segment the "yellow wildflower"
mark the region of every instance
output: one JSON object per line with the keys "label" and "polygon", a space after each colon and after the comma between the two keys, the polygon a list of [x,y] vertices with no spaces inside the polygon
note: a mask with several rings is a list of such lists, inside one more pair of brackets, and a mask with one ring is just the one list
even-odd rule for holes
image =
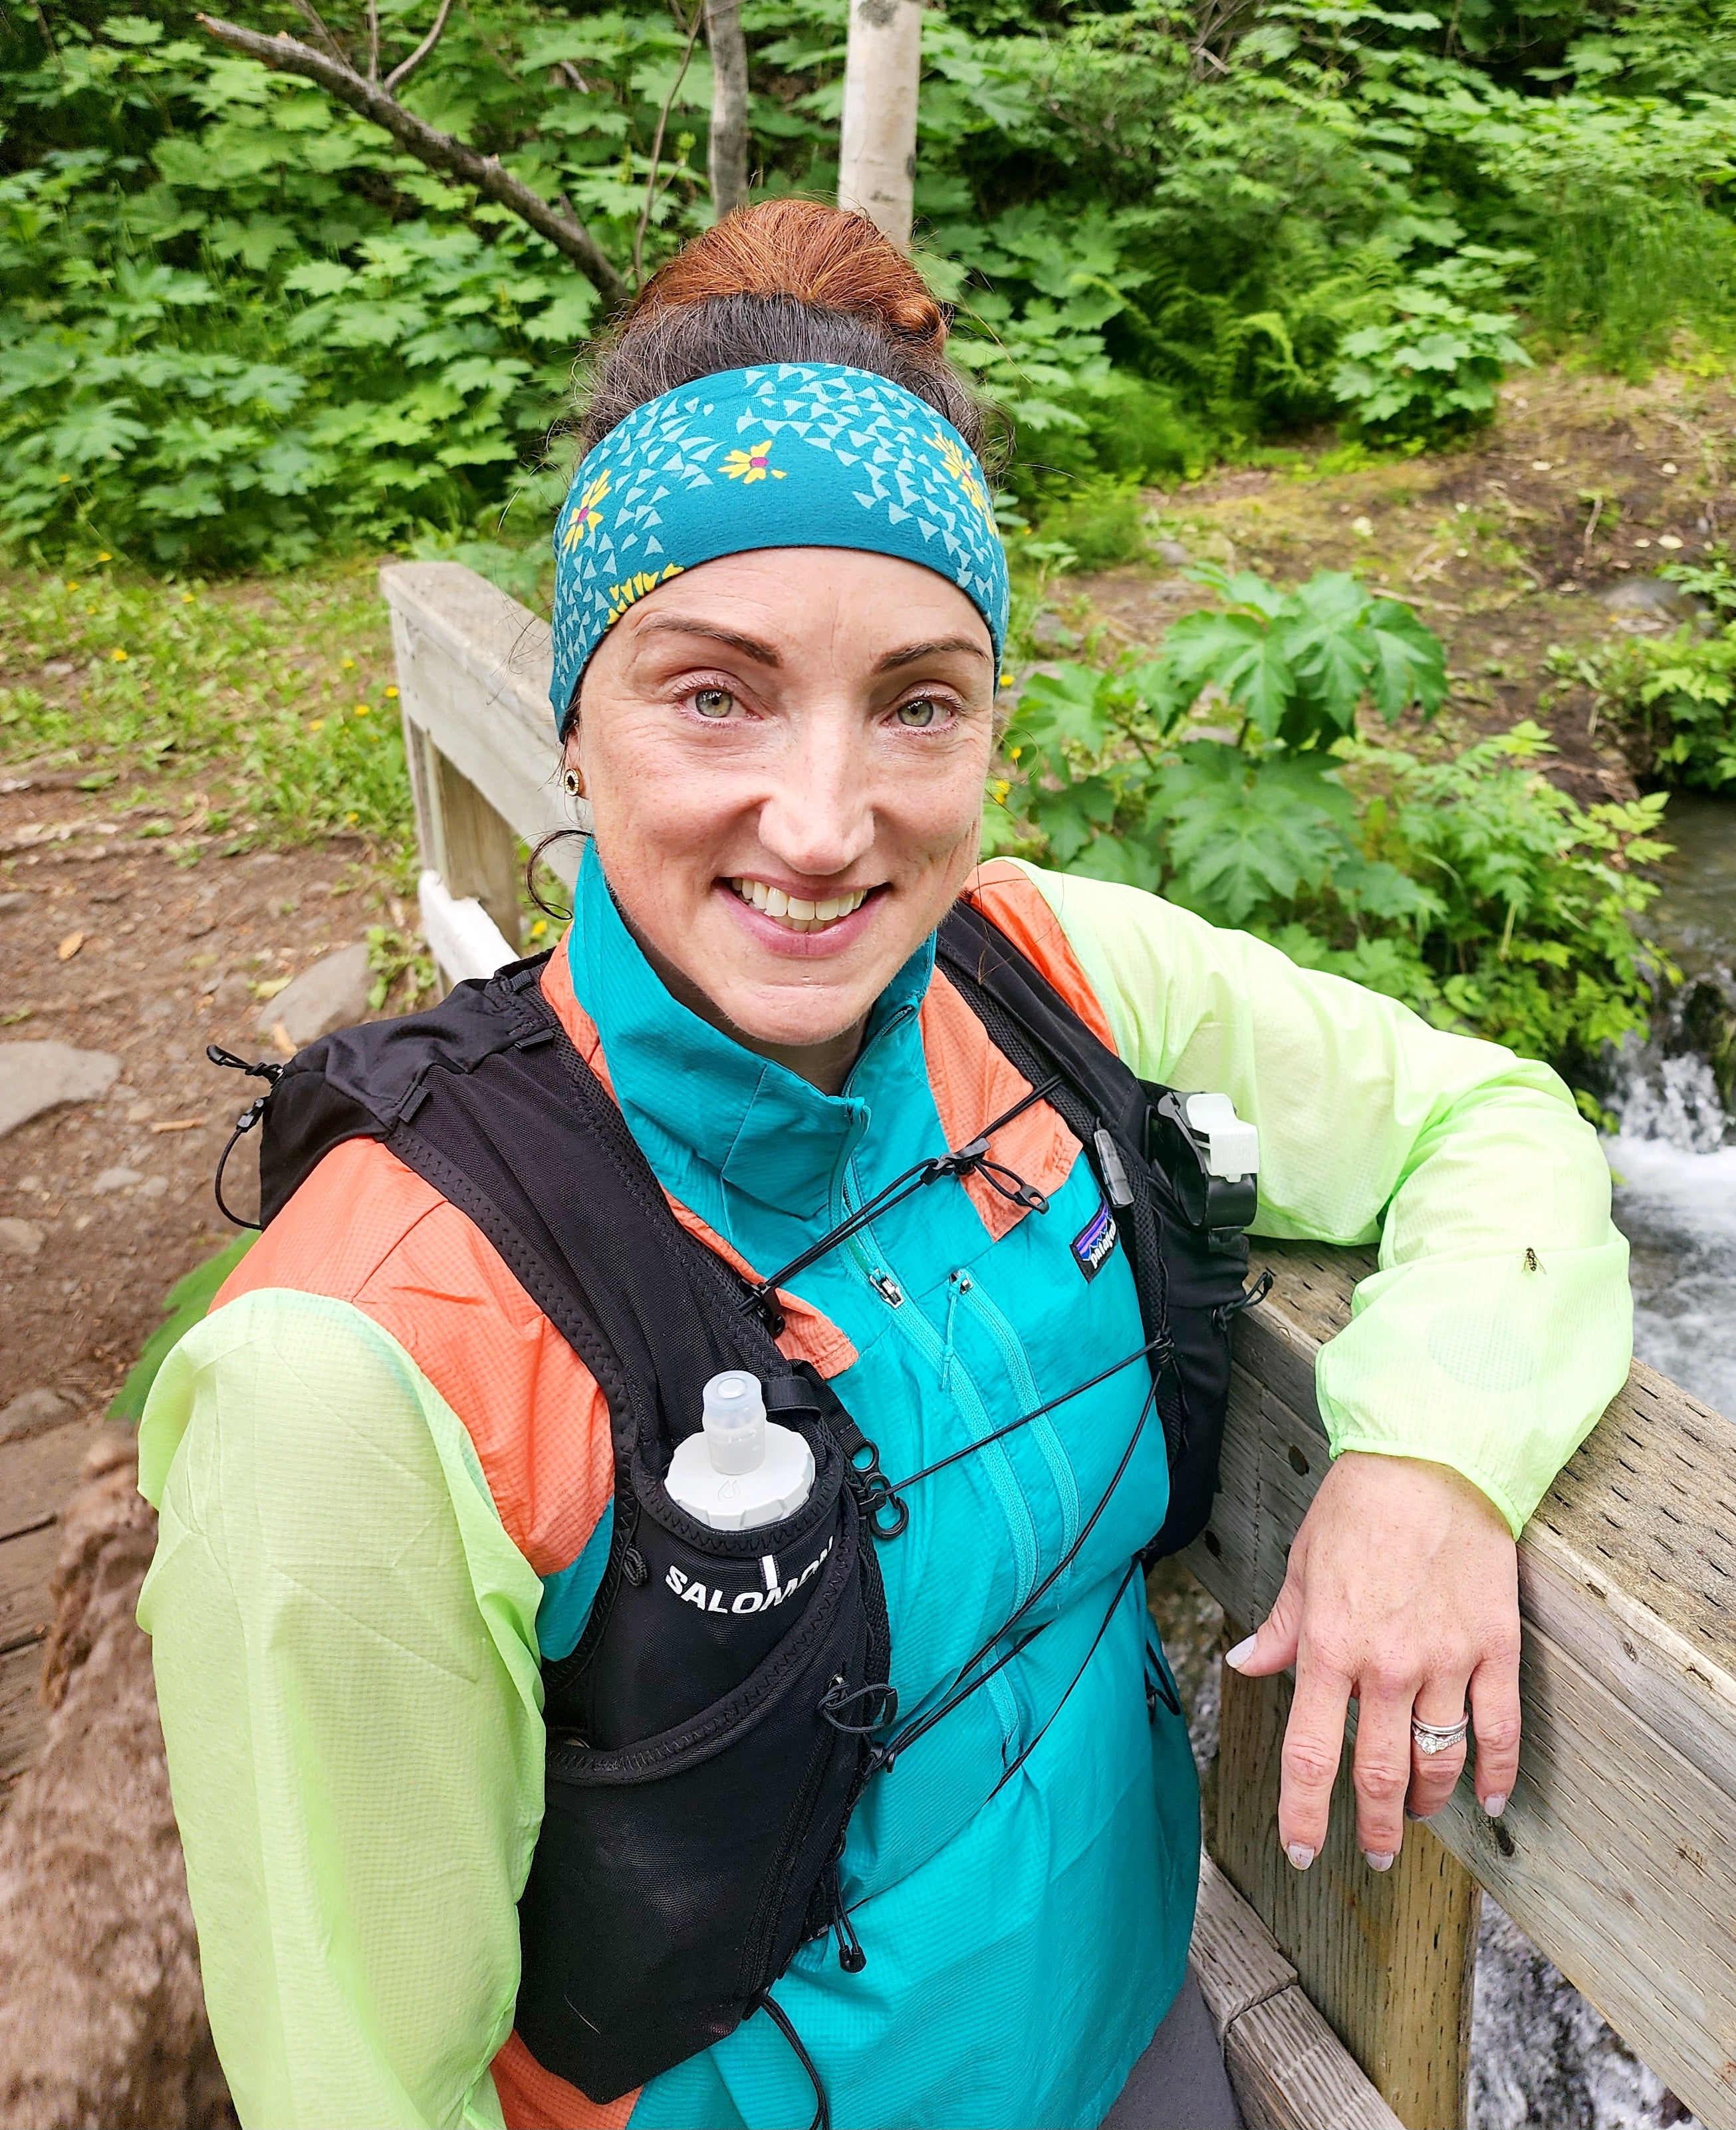
{"label": "yellow wildflower", "polygon": [[319,733],[324,728],[324,719],[317,719],[312,721],[309,728],[312,733]]}
{"label": "yellow wildflower", "polygon": [[98,554],[96,559],[98,563],[107,562],[112,559],[111,556],[107,551]]}
{"label": "yellow wildflower", "polygon": [[371,706],[365,703],[355,705],[354,714],[357,717],[366,717],[371,714]]}
{"label": "yellow wildflower", "polygon": [[125,649],[117,647],[112,651],[111,657],[115,662],[125,662],[130,656]]}
{"label": "yellow wildflower", "polygon": [[389,700],[397,700],[399,692],[395,685],[388,685],[384,691],[384,696]]}

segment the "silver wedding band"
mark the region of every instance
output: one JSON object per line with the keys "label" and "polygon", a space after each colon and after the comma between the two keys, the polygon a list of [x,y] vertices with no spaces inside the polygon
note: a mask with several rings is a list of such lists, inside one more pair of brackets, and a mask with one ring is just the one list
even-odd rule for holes
{"label": "silver wedding band", "polygon": [[1426,1756],[1431,1756],[1452,1750],[1464,1743],[1467,1735],[1470,1721],[1468,1712],[1454,1723],[1445,1726],[1431,1725],[1413,1718],[1411,1725],[1411,1733],[1417,1751]]}

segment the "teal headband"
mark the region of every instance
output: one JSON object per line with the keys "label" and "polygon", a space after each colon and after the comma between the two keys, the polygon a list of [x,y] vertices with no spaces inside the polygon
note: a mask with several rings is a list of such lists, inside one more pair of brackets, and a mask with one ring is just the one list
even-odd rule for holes
{"label": "teal headband", "polygon": [[603,439],[580,463],[556,525],[551,703],[560,728],[579,680],[602,637],[637,599],[687,568],[730,554],[789,547],[846,548],[890,555],[924,566],[956,584],[984,616],[999,669],[1009,615],[1009,574],[983,469],[958,433],[930,407],[885,377],[837,365],[770,365],[709,375],[639,407]]}

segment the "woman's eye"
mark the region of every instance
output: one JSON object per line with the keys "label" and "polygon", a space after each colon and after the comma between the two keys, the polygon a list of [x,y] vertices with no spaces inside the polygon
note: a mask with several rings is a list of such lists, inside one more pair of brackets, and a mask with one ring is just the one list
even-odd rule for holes
{"label": "woman's eye", "polygon": [[694,707],[700,716],[714,720],[727,718],[734,705],[735,698],[727,691],[715,688],[703,688],[696,691],[693,698]]}
{"label": "woman's eye", "polygon": [[938,722],[942,714],[941,706],[930,698],[918,698],[899,705],[894,714],[897,722],[907,728],[921,729],[930,728]]}

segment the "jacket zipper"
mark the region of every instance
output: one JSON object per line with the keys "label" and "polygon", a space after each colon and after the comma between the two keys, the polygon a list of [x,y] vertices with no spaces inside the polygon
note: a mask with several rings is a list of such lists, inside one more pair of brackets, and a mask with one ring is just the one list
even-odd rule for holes
{"label": "jacket zipper", "polygon": [[[1010,1322],[968,1271],[960,1268],[949,1278],[966,1307],[985,1326],[999,1346],[1022,1411],[1030,1411],[1042,1402],[1023,1344]],[[1030,1425],[1029,1431],[1041,1446],[1056,1488],[1062,1516],[1061,1555],[1072,1546],[1077,1535],[1080,1512],[1076,1476],[1050,1418],[1047,1415]],[[1072,1579],[1073,1571],[1069,1570],[1060,1588]]]}
{"label": "jacket zipper", "polygon": [[[977,1459],[988,1473],[1013,1544],[1016,1584],[1014,1605],[1023,1602],[1035,1582],[1037,1555],[1035,1531],[1028,1506],[1002,1444],[987,1445]],[[908,1302],[903,1287],[870,1253],[871,1230],[864,1230],[845,1245],[852,1260],[891,1310],[914,1346],[938,1378],[945,1359],[941,1340],[919,1306]],[[951,1369],[949,1387],[975,1437],[988,1435],[993,1426],[974,1382],[961,1365]],[[1003,1731],[1003,1752],[1022,1728],[1018,1703],[1004,1671],[991,1676],[984,1689],[995,1707]]]}

